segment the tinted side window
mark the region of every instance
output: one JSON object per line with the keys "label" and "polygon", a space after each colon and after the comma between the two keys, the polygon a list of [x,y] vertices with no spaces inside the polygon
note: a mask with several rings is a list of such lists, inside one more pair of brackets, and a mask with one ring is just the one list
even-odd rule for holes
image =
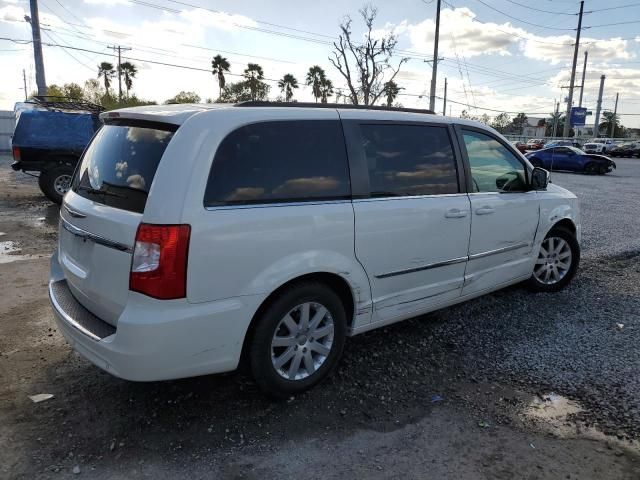
{"label": "tinted side window", "polygon": [[215,155],[205,194],[205,206],[347,198],[350,196],[350,183],[344,139],[340,121],[279,121],[258,123],[245,126],[234,131],[221,142]]}
{"label": "tinted side window", "polygon": [[497,140],[488,135],[479,132],[463,130],[464,141],[469,161],[473,183],[473,192],[495,192],[522,191],[526,189],[526,178],[524,164],[510,151]]}
{"label": "tinted side window", "polygon": [[360,129],[364,152],[368,166],[371,197],[450,194],[459,192],[455,160],[447,127],[405,124],[361,124]]}

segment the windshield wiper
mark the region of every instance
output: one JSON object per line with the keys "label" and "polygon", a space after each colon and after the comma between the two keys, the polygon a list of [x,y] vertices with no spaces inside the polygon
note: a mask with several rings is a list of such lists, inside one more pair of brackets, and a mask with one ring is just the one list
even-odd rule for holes
{"label": "windshield wiper", "polygon": [[81,190],[86,191],[91,194],[102,195],[110,196],[127,199],[128,197],[124,195],[119,194],[100,189],[94,189],[96,188],[81,185],[77,187],[77,190]]}

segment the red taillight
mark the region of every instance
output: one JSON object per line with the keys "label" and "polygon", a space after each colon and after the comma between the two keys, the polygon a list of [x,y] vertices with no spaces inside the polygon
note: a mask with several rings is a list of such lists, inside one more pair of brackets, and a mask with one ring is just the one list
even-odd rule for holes
{"label": "red taillight", "polygon": [[164,225],[140,224],[137,231],[130,276],[130,290],[138,292],[159,299],[177,299],[186,297],[186,285],[187,263],[190,232],[190,225]]}
{"label": "red taillight", "polygon": [[13,157],[16,162],[21,160],[20,150],[19,147],[14,146],[13,145],[12,150]]}

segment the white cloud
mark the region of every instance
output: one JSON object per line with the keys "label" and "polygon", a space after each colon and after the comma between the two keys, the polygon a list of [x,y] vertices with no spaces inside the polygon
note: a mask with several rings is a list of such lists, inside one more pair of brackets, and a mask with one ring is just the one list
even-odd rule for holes
{"label": "white cloud", "polygon": [[[521,48],[523,53],[527,57],[549,62],[554,65],[564,62],[570,62],[573,57],[575,40],[571,35],[567,35],[548,37],[540,37],[530,34],[528,40],[524,41]],[[612,59],[629,59],[634,57],[627,49],[629,42],[620,38],[602,39],[598,39],[583,37],[580,43],[582,50],[589,50],[589,61],[606,61]]]}
{"label": "white cloud", "polygon": [[229,31],[237,28],[240,26],[257,26],[257,23],[252,19],[243,15],[235,14],[231,14],[224,12],[214,12],[207,10],[197,8],[190,10],[185,10],[180,13],[180,17],[191,23],[207,27],[211,27]]}
{"label": "white cloud", "polygon": [[0,8],[0,20],[7,22],[24,22],[24,18],[25,12],[21,7],[11,6],[13,5],[7,5],[7,6]]}
{"label": "white cloud", "polygon": [[[442,10],[441,17],[439,50],[444,55],[453,55],[457,52],[468,57],[488,54],[511,55],[510,48],[520,40],[516,35],[522,35],[526,33],[524,30],[514,27],[510,24],[482,23],[474,19],[475,15],[469,8],[447,9]],[[407,25],[406,29],[412,45],[411,49],[426,54],[432,53],[435,27],[434,19],[427,19],[419,23]]]}
{"label": "white cloud", "polygon": [[[629,68],[622,66],[613,66],[609,64],[593,64],[587,68],[587,75],[585,81],[585,96],[593,103],[595,103],[600,85],[600,77],[603,73],[605,76],[604,92],[606,96],[620,92],[622,98],[636,97],[640,97],[640,69],[636,68]],[[557,84],[569,85],[570,70],[567,68],[559,72],[550,80]],[[580,81],[579,76],[576,81]]]}
{"label": "white cloud", "polygon": [[[475,13],[467,7],[453,9],[447,8],[443,10],[440,28],[440,51],[443,56],[463,55],[468,58],[476,56],[496,54],[504,56],[517,54],[513,47],[519,47],[520,53],[526,57],[555,65],[572,60],[574,39],[573,35],[541,36],[531,33],[508,22],[501,24],[477,21]],[[407,35],[411,44],[410,49],[429,56],[433,51],[435,24],[433,19],[426,19],[413,25],[406,20],[398,24],[387,23],[383,28],[373,31],[379,37],[392,32],[398,35]],[[582,37],[581,48],[589,50],[590,59],[597,61],[604,61],[608,59],[627,59],[635,57],[628,49],[629,41],[620,38],[600,39]],[[640,36],[634,40],[640,43]]]}
{"label": "white cloud", "polygon": [[[10,23],[26,23],[25,17],[31,14],[20,7],[8,5],[0,9],[0,21],[4,21]],[[40,12],[40,23],[42,28],[45,29],[49,26],[62,26],[63,22],[57,16],[44,12]]]}

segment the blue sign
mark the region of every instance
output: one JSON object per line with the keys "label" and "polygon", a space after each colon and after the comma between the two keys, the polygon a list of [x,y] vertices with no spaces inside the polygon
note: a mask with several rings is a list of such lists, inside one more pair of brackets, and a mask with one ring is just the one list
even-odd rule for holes
{"label": "blue sign", "polygon": [[580,107],[572,107],[571,112],[571,126],[584,126],[587,113],[587,109]]}

